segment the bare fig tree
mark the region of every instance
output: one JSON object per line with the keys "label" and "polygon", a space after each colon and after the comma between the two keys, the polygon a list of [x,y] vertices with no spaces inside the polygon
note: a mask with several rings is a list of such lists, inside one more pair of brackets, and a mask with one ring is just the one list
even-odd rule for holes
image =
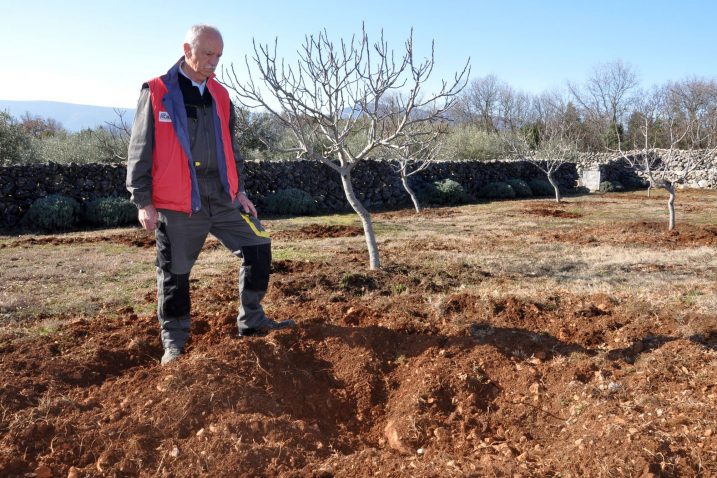
{"label": "bare fig tree", "polygon": [[394,152],[392,156],[396,162],[402,185],[409,196],[417,213],[421,212],[422,208],[417,195],[410,185],[410,177],[428,168],[436,159],[442,146],[440,137],[446,133],[445,129],[438,127],[432,130],[411,131],[403,135],[398,139],[390,144],[390,149]]}
{"label": "bare fig tree", "polygon": [[558,182],[555,175],[562,166],[569,162],[576,162],[578,155],[579,132],[573,123],[567,121],[566,110],[570,107],[559,94],[537,98],[535,108],[538,116],[535,129],[531,128],[525,128],[502,132],[507,151],[514,157],[531,163],[545,174],[555,193],[555,201],[560,203],[562,198]]}
{"label": "bare fig tree", "polygon": [[[706,128],[702,126],[696,127],[694,120],[685,120],[679,111],[670,106],[670,88],[663,90],[657,90],[642,103],[640,114],[641,121],[640,136],[641,144],[633,144],[633,151],[624,151],[622,143],[618,143],[618,153],[636,173],[648,182],[649,188],[661,188],[668,192],[668,228],[671,232],[676,226],[675,204],[678,185],[686,183],[698,167],[713,160],[717,152],[717,147],[714,143],[714,133],[717,129],[717,121]],[[658,149],[657,143],[660,136],[669,138],[667,147]],[[679,146],[684,140],[689,142],[687,155],[681,155]]]}
{"label": "bare fig tree", "polygon": [[114,122],[105,122],[106,126],[102,126],[97,130],[96,135],[98,145],[104,157],[113,162],[124,162],[127,158],[127,153],[131,131],[131,124],[126,121],[125,117],[127,110],[115,108],[113,110],[117,118]]}
{"label": "bare fig tree", "polygon": [[[245,61],[249,79],[243,83],[238,78],[233,64],[224,73],[223,78],[240,103],[249,108],[264,108],[289,128],[293,139],[292,150],[298,158],[316,159],[339,173],[347,201],[361,220],[368,249],[370,269],[380,268],[379,252],[370,214],[356,196],[351,179],[351,171],[378,148],[390,146],[415,124],[439,120],[465,84],[469,71],[469,61],[451,82],[442,81],[439,91],[424,96],[425,84],[433,70],[435,62],[433,45],[430,58],[419,60],[414,56],[412,31],[401,54],[396,57],[381,34],[379,41],[371,45],[364,28],[361,35],[337,44],[330,40],[326,31],[307,36],[299,51],[298,61],[291,65],[277,58],[277,39],[272,47],[254,42],[254,55]],[[382,101],[404,91],[399,122],[392,118],[393,111],[381,107]],[[350,147],[358,137],[362,140],[359,147]]]}

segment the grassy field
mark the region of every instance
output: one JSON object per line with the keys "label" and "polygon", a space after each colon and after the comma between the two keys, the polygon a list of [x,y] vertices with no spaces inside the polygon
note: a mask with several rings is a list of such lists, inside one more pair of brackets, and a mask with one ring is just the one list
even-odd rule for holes
{"label": "grassy field", "polygon": [[[384,264],[390,263],[396,254],[403,255],[408,247],[413,253],[411,259],[439,270],[450,265],[472,265],[492,275],[490,279],[465,286],[478,295],[490,297],[552,295],[567,289],[577,293],[604,293],[619,296],[634,295],[652,303],[681,305],[686,302],[704,313],[717,306],[712,292],[717,264],[714,245],[692,238],[696,226],[717,226],[714,210],[717,194],[688,192],[682,195],[688,204],[678,205],[678,228],[673,236],[658,227],[666,223],[665,195],[657,191],[649,199],[640,193],[570,197],[561,206],[549,201],[511,201],[428,210],[418,217],[409,211],[373,214]],[[33,243],[31,237],[0,237],[0,269],[3,283],[0,298],[0,316],[3,320],[74,314],[90,314],[138,304],[154,286],[154,252],[151,234],[135,229],[64,234],[53,241],[54,236],[36,236],[39,243]],[[362,236],[323,238],[319,247],[303,235],[292,236],[292,232],[312,224],[361,227],[355,214],[265,220],[265,226],[275,235],[273,254],[275,260],[331,261],[340,251],[362,251],[366,247]],[[236,269],[238,263],[212,237],[193,270],[193,279],[198,283]],[[143,248],[119,239],[128,236],[148,241]],[[643,223],[652,223],[654,228],[645,228]]]}

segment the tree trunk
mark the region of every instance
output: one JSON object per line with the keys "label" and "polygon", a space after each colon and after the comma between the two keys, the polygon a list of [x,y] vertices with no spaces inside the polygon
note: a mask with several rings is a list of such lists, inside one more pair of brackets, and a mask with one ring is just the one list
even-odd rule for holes
{"label": "tree trunk", "polygon": [[669,224],[668,229],[671,231],[675,229],[675,201],[676,193],[674,185],[669,182],[665,187],[669,194],[668,202]]}
{"label": "tree trunk", "polygon": [[553,187],[555,192],[555,198],[556,202],[560,203],[561,201],[561,196],[560,192],[559,187],[556,180],[554,178],[552,173],[547,173],[548,180]]}
{"label": "tree trunk", "polygon": [[404,188],[409,195],[413,203],[415,209],[417,213],[421,213],[421,207],[417,197],[415,193],[412,189],[409,184],[408,177],[405,173],[405,169],[400,171],[401,175],[401,181]]}
{"label": "tree trunk", "polygon": [[370,262],[370,269],[374,270],[380,268],[379,253],[375,233],[373,229],[372,221],[369,213],[366,209],[356,197],[352,185],[350,171],[341,172],[341,178],[346,198],[353,209],[357,213],[361,220],[368,249]]}

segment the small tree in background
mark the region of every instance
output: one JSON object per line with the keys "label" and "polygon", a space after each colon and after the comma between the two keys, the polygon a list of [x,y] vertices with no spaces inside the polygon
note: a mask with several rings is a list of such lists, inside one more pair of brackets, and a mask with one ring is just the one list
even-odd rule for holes
{"label": "small tree in background", "polygon": [[544,96],[536,100],[536,109],[538,113],[536,121],[528,127],[502,133],[506,147],[510,154],[518,159],[528,161],[543,172],[554,189],[556,203],[561,201],[561,194],[555,174],[566,162],[575,162],[578,157],[578,145],[580,137],[580,131],[577,124],[567,120],[571,104],[558,96]]}
{"label": "small tree in background", "polygon": [[131,132],[131,125],[125,119],[125,115],[128,111],[115,108],[114,111],[117,117],[116,121],[110,122],[106,122],[105,126],[101,126],[95,130],[95,140],[100,153],[99,160],[102,162],[108,162],[112,163],[119,162],[125,162],[127,159],[127,154]]}
{"label": "small tree in background", "polygon": [[[625,152],[620,142],[617,151],[620,155],[639,175],[647,180],[650,188],[656,187],[666,190],[668,194],[668,230],[674,230],[676,226],[675,204],[677,186],[688,181],[699,166],[713,161],[717,152],[717,146],[714,141],[717,130],[717,119],[698,125],[693,121],[685,121],[679,110],[670,106],[670,93],[669,88],[658,90],[642,102],[640,116],[641,121],[640,138],[643,144],[633,144],[633,151]],[[687,159],[678,160],[678,147],[684,140],[689,143]],[[666,148],[658,151],[658,143],[665,134],[669,140]]]}
{"label": "small tree in background", "polygon": [[443,134],[443,130],[438,129],[434,131],[426,131],[422,134],[405,135],[399,140],[390,145],[395,154],[394,157],[398,164],[398,170],[402,184],[411,199],[417,213],[421,212],[421,206],[417,195],[410,185],[409,178],[414,175],[428,168],[437,157],[442,145],[438,138]]}
{"label": "small tree in background", "polygon": [[7,166],[37,162],[36,142],[31,134],[26,131],[9,113],[0,110],[0,166]]}
{"label": "small tree in background", "polygon": [[[435,61],[433,47],[430,58],[418,62],[414,55],[412,32],[405,44],[405,50],[397,59],[382,35],[377,43],[371,44],[363,28],[360,37],[334,44],[325,31],[307,36],[299,52],[299,59],[294,67],[276,59],[277,40],[271,50],[268,45],[255,45],[251,63],[247,57],[246,64],[249,80],[245,84],[239,81],[233,65],[225,73],[228,85],[243,105],[250,108],[263,108],[286,126],[293,136],[293,145],[290,149],[298,157],[318,160],[339,173],[347,201],[361,220],[368,249],[370,269],[380,268],[379,254],[370,214],[356,196],[350,174],[357,164],[382,147],[390,147],[415,125],[441,120],[445,111],[452,106],[456,95],[464,86],[468,76],[469,64],[450,82],[443,81],[439,92],[423,96],[426,81],[431,75]],[[382,104],[391,97],[397,101],[395,110],[383,108]],[[360,147],[351,147],[350,138],[361,139]],[[398,119],[393,115],[393,111],[401,112]],[[404,90],[409,91],[403,96],[397,96]],[[264,97],[267,90],[272,99]]]}
{"label": "small tree in background", "polygon": [[543,128],[537,147],[531,147],[530,141],[531,137],[525,133],[521,132],[506,135],[506,140],[509,150],[514,157],[531,163],[545,174],[555,193],[555,202],[561,203],[562,197],[555,174],[565,163],[576,161],[578,156],[577,145],[577,139],[569,132],[557,127],[550,126]]}
{"label": "small tree in background", "polygon": [[39,139],[44,137],[67,134],[67,132],[63,127],[60,122],[52,118],[43,118],[36,115],[34,116],[27,112],[20,117],[20,124],[23,130],[35,138]]}

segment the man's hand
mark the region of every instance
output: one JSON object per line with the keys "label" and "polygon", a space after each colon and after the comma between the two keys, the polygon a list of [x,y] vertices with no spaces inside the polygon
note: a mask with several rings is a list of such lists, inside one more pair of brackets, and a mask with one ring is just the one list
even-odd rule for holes
{"label": "man's hand", "polygon": [[153,205],[149,205],[139,209],[138,215],[138,219],[145,230],[149,231],[153,231],[156,226],[158,214],[154,206]]}
{"label": "man's hand", "polygon": [[240,192],[237,197],[240,204],[244,211],[254,217],[258,217],[257,211],[254,205],[250,199],[245,194]]}

